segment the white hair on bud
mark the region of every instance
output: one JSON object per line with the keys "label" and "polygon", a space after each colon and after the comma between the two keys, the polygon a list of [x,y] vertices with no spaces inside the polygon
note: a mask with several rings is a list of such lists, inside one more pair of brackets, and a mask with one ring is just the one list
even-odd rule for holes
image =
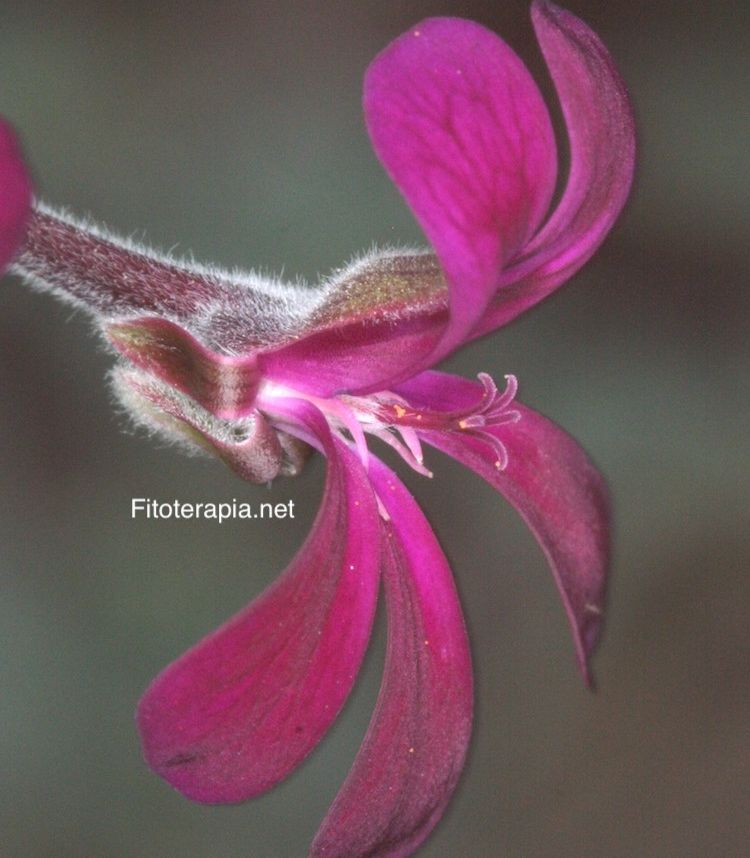
{"label": "white hair on bud", "polygon": [[[138,427],[170,444],[174,444],[190,455],[214,453],[209,443],[201,438],[201,433],[222,443],[231,444],[241,443],[244,435],[249,435],[253,424],[253,417],[240,418],[230,421],[215,417],[189,397],[170,386],[139,370],[133,369],[121,362],[108,373],[111,387],[121,411]],[[169,411],[164,410],[164,405],[169,405]]]}
{"label": "white hair on bud", "polygon": [[398,318],[423,310],[426,302],[444,301],[444,283],[435,257],[425,250],[409,248],[372,248],[312,286],[303,282],[289,283],[253,272],[229,271],[157,251],[132,238],[122,238],[98,223],[38,202],[30,220],[26,241],[11,270],[36,289],[49,292],[91,314],[100,325],[146,316],[158,316],[181,326],[210,349],[233,356],[284,345],[319,329],[337,325],[363,313],[372,320]]}

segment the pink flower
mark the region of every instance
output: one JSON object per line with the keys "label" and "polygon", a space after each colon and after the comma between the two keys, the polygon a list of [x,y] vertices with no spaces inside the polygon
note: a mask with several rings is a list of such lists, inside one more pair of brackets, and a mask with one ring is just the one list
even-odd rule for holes
{"label": "pink flower", "polygon": [[31,208],[32,196],[31,182],[20,153],[15,135],[9,124],[0,117],[0,273],[4,272],[17,252],[23,240]]}
{"label": "pink flower", "polygon": [[435,252],[391,251],[369,254],[310,290],[174,261],[38,205],[14,271],[90,311],[122,358],[113,375],[116,391],[138,420],[159,432],[216,453],[244,478],[256,483],[299,471],[312,447],[327,456],[328,469],[322,505],[308,539],[283,575],[248,607],[162,672],[144,694],[137,715],[147,761],[164,778],[191,799],[212,803],[243,801],[270,788],[295,769],[326,733],[351,690],[367,645],[382,575],[389,627],[385,672],[375,713],[354,766],[312,844],[313,856],[406,856],[416,851],[441,817],[462,770],[472,721],[472,675],[467,635],[448,564],[419,507],[398,479],[368,448],[367,435],[388,443],[413,469],[426,474],[421,445],[436,446],[477,472],[518,508],[546,554],[571,623],[579,665],[584,674],[601,625],[608,551],[607,498],[602,479],[579,446],[552,422],[516,401],[516,379],[508,375],[502,392],[485,373],[474,383],[428,369],[462,344],[505,324],[549,294],[580,268],[602,242],[626,200],[633,171],[634,134],[626,93],[604,45],[581,21],[545,1],[532,4],[533,23],[562,104],[572,150],[569,174],[559,205],[548,215],[556,179],[556,150],[548,112],[526,67],[503,41],[479,25],[458,19],[428,19],[400,37],[376,58],[365,77],[364,108],[374,149],[421,224]]}

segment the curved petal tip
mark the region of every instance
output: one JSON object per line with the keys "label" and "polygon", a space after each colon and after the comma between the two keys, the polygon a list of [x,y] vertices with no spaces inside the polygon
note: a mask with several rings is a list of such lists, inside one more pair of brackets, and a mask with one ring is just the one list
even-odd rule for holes
{"label": "curved petal tip", "polygon": [[376,460],[371,461],[370,477],[391,520],[383,525],[383,575],[388,617],[388,640],[384,678],[369,730],[349,775],[314,840],[309,856],[316,858],[406,858],[419,848],[443,815],[461,774],[471,732],[473,693],[471,662],[464,622],[448,563],[419,507],[393,473]]}
{"label": "curved petal tip", "polygon": [[[521,414],[518,422],[508,422],[486,429],[506,450],[507,464],[501,470],[496,466],[497,454],[494,446],[466,433],[420,432],[421,438],[471,469],[507,498],[525,520],[547,558],[571,626],[577,662],[586,684],[593,685],[588,662],[600,636],[603,619],[610,554],[609,536],[610,522],[608,493],[603,477],[574,439],[549,420],[516,400],[512,406]],[[478,384],[444,373],[426,372],[397,389],[411,403],[433,402],[448,411],[477,400],[481,388]]]}

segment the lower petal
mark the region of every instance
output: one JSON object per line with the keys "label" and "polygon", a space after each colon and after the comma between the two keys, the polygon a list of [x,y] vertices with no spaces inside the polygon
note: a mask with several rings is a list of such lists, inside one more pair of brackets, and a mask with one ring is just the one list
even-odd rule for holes
{"label": "lower petal", "polygon": [[308,403],[296,403],[296,415],[319,440],[328,457],[328,472],[322,505],[310,535],[284,574],[247,608],[158,675],[140,702],[137,717],[146,759],[156,772],[189,798],[208,803],[238,802],[269,789],[293,770],[317,744],[336,717],[354,682],[369,638],[378,588],[379,519],[371,486],[357,457],[331,436],[321,415]]}
{"label": "lower petal", "polygon": [[470,654],[462,614],[448,563],[419,507],[391,471],[373,458],[369,476],[391,520],[384,524],[383,571],[389,625],[385,672],[375,712],[353,768],[317,834],[310,853],[315,858],[396,858],[413,854],[440,820],[461,773],[470,736],[472,716],[472,678]]}
{"label": "lower petal", "polygon": [[[609,555],[609,507],[606,487],[602,476],[576,441],[548,419],[515,401],[513,406],[522,416],[518,422],[494,426],[488,430],[506,448],[508,463],[504,470],[498,470],[496,448],[467,433],[451,432],[420,432],[421,438],[476,472],[507,498],[523,517],[547,557],[571,624],[579,665],[586,681],[590,681],[588,660],[599,638],[603,616]],[[481,389],[478,384],[444,373],[426,372],[397,389],[399,393],[416,405],[425,404],[447,410],[458,408],[476,400]]]}

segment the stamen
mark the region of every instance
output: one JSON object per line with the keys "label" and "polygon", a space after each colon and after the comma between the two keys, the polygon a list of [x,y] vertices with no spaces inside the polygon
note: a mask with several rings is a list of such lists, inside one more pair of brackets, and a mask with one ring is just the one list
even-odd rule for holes
{"label": "stamen", "polygon": [[407,427],[400,427],[398,430],[404,442],[414,457],[416,461],[422,464],[423,462],[423,457],[421,445],[416,431]]}
{"label": "stamen", "polygon": [[[504,377],[506,381],[506,388],[502,395],[494,401],[494,410],[505,410],[516,397],[518,389],[518,385],[517,376],[507,373]],[[480,373],[478,377],[482,380],[484,373]],[[497,391],[493,380],[493,386]]]}
{"label": "stamen", "polygon": [[327,416],[333,416],[340,424],[344,428],[350,432],[358,453],[366,470],[369,466],[369,451],[363,428],[353,411],[338,399],[320,399],[309,397]]}
{"label": "stamen", "polygon": [[382,502],[377,492],[374,492],[375,498],[380,516],[385,522],[389,522],[391,519],[390,515],[384,504]]}
{"label": "stamen", "polygon": [[494,436],[488,433],[480,433],[482,441],[490,445],[496,453],[496,459],[494,465],[497,470],[501,471],[505,470],[509,462],[509,458],[506,447],[503,442]]}
{"label": "stamen", "polygon": [[521,420],[520,410],[510,408],[518,389],[516,376],[505,375],[506,387],[501,394],[492,377],[485,373],[479,373],[478,379],[482,387],[481,395],[469,406],[455,411],[438,411],[413,405],[399,395],[386,391],[363,397],[345,395],[329,398],[323,398],[267,384],[262,391],[262,398],[271,399],[280,395],[292,395],[310,401],[324,414],[332,430],[349,444],[354,446],[365,468],[369,468],[369,453],[366,434],[376,437],[395,450],[412,469],[424,476],[432,477],[432,472],[424,466],[419,431],[431,432],[464,433],[490,447],[495,455],[495,467],[501,471],[507,467],[509,459],[505,444],[490,430],[497,426]]}
{"label": "stamen", "polygon": [[478,400],[463,409],[452,411],[439,411],[414,407],[400,397],[385,393],[370,398],[379,404],[374,413],[382,423],[399,430],[406,443],[410,443],[405,433],[413,433],[418,439],[418,430],[466,433],[491,447],[496,456],[495,467],[502,471],[508,466],[508,454],[505,445],[490,429],[503,424],[516,422],[521,419],[521,412],[509,407],[514,401],[518,388],[517,378],[513,375],[505,375],[506,386],[501,394],[492,377],[485,373],[479,373],[478,379],[482,386],[482,392]]}
{"label": "stamen", "polygon": [[412,450],[403,444],[396,436],[393,430],[387,428],[385,429],[370,430],[370,433],[381,440],[395,450],[409,466],[418,473],[429,478],[434,477],[433,473],[424,466],[421,457],[421,446],[420,448],[420,457],[415,456]]}

